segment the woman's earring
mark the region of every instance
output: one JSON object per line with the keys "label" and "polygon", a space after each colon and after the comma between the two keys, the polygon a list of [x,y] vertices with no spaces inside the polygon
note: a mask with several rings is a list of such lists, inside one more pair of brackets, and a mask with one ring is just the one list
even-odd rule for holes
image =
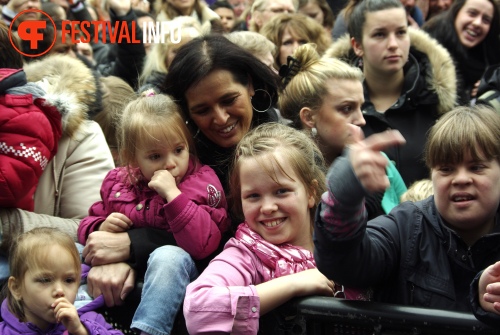
{"label": "woman's earring", "polygon": [[[265,99],[269,99],[269,104],[263,102],[263,99],[255,99],[254,101],[253,96],[251,99],[252,107],[254,111],[262,113],[267,111],[268,110],[272,107],[272,98],[270,94],[270,93],[263,89],[255,89],[255,93],[254,98],[258,93],[256,92],[263,92],[262,94]],[[265,109],[260,109],[262,104],[267,107],[263,108]]]}
{"label": "woman's earring", "polygon": [[312,137],[316,137],[317,135],[317,130],[314,126],[312,129],[311,127],[311,133]]}

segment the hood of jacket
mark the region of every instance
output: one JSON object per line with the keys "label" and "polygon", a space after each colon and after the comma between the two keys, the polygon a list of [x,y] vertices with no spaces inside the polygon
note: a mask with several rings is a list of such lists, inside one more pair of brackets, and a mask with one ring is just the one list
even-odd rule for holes
{"label": "hood of jacket", "polygon": [[98,88],[96,80],[92,72],[84,63],[79,60],[66,55],[53,55],[25,65],[24,68],[28,82],[36,82],[45,90],[46,94],[44,97],[48,104],[55,106],[64,115],[62,120],[64,135],[72,137],[82,122],[88,119],[88,114],[95,109],[98,103]]}
{"label": "hood of jacket", "polygon": [[[439,99],[438,110],[439,114],[444,114],[455,107],[457,98],[456,73],[452,58],[447,50],[439,44],[436,40],[429,36],[426,32],[408,27],[408,31],[410,38],[411,47],[427,56],[430,64],[430,68],[426,75],[426,80],[429,90],[435,91]],[[357,57],[352,48],[349,35],[347,34],[333,43],[327,50],[323,57],[330,57],[342,59],[352,65],[356,63]]]}

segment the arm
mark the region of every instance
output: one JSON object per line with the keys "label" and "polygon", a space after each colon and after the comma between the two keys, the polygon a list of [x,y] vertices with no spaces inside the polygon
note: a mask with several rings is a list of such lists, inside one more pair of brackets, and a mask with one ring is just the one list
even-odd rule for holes
{"label": "arm", "polygon": [[[376,135],[351,147],[347,154],[337,159],[331,167],[327,177],[328,191],[323,196],[316,216],[314,237],[315,249],[314,255],[319,270],[328,277],[348,286],[366,287],[382,280],[392,273],[392,269],[397,265],[399,238],[397,226],[394,218],[389,216],[377,217],[367,232],[366,225],[366,213],[363,207],[363,198],[366,193],[383,190],[387,187],[389,182],[385,171],[387,160],[378,150],[389,143],[398,143],[402,139],[389,133]],[[374,273],[369,269],[375,269]]]}
{"label": "arm", "polygon": [[188,286],[184,306],[184,314],[189,334],[196,334],[213,332],[236,333],[257,333],[260,316],[295,296],[313,294],[333,295],[332,283],[315,269],[308,270],[262,283],[262,264],[252,252],[235,240],[231,240],[221,254],[215,258],[197,279]]}

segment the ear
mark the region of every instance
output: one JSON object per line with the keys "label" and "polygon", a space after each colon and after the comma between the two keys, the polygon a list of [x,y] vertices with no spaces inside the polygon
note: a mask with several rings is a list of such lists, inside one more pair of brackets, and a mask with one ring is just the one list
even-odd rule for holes
{"label": "ear", "polygon": [[363,51],[362,44],[358,42],[353,38],[351,38],[351,45],[355,53],[358,57],[363,57],[364,53]]}
{"label": "ear", "polygon": [[261,27],[262,29],[263,24],[261,16],[261,13],[257,10],[252,14],[252,18],[255,24],[258,27],[259,31]]}
{"label": "ear", "polygon": [[318,181],[315,179],[314,179],[310,188],[309,196],[308,201],[308,208],[313,208],[316,204],[316,199],[315,201],[316,195],[316,190],[318,185]]}
{"label": "ear", "polygon": [[16,277],[10,276],[8,280],[8,288],[11,293],[16,300],[21,300],[22,298],[21,287],[21,283],[15,278]]}
{"label": "ear", "polygon": [[303,107],[300,111],[299,113],[300,119],[303,125],[311,129],[315,127],[315,115],[310,108],[306,107]]}

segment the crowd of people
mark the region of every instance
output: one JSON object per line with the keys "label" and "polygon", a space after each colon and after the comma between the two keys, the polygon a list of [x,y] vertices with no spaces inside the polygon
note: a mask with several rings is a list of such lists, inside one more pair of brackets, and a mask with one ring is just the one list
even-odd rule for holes
{"label": "crowd of people", "polygon": [[[294,297],[315,295],[450,310],[474,314],[487,327],[500,327],[500,76],[500,7],[495,0],[351,0],[335,5],[323,0],[142,0],[0,0],[2,19],[0,23],[0,235],[0,281],[3,285],[0,328],[1,334],[119,334],[130,331],[142,335],[222,333],[257,334],[261,318]],[[108,21],[112,24],[91,30],[89,43],[75,43],[64,28],[68,21]],[[179,27],[179,41],[152,42],[144,38],[143,26],[165,23],[170,30]],[[20,25],[26,21],[47,19],[40,9],[52,19],[37,46],[27,41]],[[126,308],[130,317],[121,320],[121,328],[100,313]],[[131,41],[110,42],[110,29],[134,31]]]}

